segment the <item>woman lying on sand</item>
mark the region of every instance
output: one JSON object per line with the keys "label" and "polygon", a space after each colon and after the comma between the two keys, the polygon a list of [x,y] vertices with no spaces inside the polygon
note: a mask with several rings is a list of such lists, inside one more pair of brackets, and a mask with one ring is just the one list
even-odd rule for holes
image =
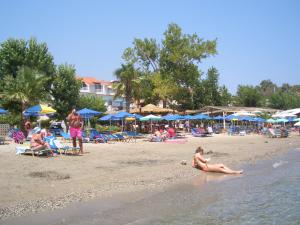
{"label": "woman lying on sand", "polygon": [[208,161],[210,161],[210,158],[206,159],[203,157],[204,151],[202,147],[198,147],[195,152],[195,154],[192,161],[192,167],[202,170],[206,172],[216,172],[228,174],[239,174],[243,173],[243,170],[237,171],[235,171],[229,168],[222,164],[207,164]]}

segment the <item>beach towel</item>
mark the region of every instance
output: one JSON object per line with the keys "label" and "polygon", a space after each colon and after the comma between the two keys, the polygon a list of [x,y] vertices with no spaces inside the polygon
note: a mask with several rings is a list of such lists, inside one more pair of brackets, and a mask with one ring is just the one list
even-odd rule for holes
{"label": "beach towel", "polygon": [[168,143],[184,144],[187,143],[187,140],[185,139],[168,139],[163,142]]}

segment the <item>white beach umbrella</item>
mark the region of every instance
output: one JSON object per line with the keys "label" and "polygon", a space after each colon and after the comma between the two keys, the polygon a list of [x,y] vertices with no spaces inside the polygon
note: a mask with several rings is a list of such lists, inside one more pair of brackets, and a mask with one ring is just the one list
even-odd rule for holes
{"label": "white beach umbrella", "polygon": [[152,128],[152,121],[158,121],[162,120],[162,117],[158,116],[157,116],[150,114],[150,115],[140,118],[140,121],[150,121],[151,122],[150,127],[151,125],[151,133],[153,129]]}
{"label": "white beach umbrella", "polygon": [[294,126],[300,126],[300,121],[296,123],[295,122]]}

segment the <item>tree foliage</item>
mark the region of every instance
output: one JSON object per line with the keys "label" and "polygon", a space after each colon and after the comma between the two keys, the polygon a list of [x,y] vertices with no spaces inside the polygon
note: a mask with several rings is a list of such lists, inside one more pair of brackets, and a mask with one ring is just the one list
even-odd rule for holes
{"label": "tree foliage", "polygon": [[3,80],[4,85],[0,94],[3,99],[2,103],[10,112],[17,113],[21,114],[21,123],[22,121],[23,115],[22,113],[28,106],[39,103],[40,101],[44,101],[49,100],[49,92],[45,88],[44,84],[48,82],[48,78],[44,75],[35,70],[25,67],[21,67],[14,78],[12,75],[6,75]]}
{"label": "tree foliage", "polygon": [[86,108],[95,110],[96,111],[102,112],[106,112],[107,109],[106,108],[105,103],[102,97],[97,96],[93,95],[81,95],[79,98],[78,105],[77,103],[77,108],[80,109]]}
{"label": "tree foliage", "polygon": [[[193,97],[197,91],[195,90],[200,84],[201,72],[198,67],[202,60],[217,53],[216,48],[216,40],[210,41],[205,41],[194,34],[191,35],[183,33],[180,27],[176,24],[170,24],[164,33],[164,37],[160,45],[155,39],[135,39],[133,43],[133,47],[126,49],[123,54],[123,58],[127,64],[133,65],[134,68],[142,72],[143,76],[151,77],[149,80],[153,89],[153,97],[148,96],[148,99],[157,99],[165,101],[167,100],[171,103],[175,102],[178,109],[194,108],[196,104],[193,101]],[[164,90],[168,88],[169,90]]]}
{"label": "tree foliage", "polygon": [[116,92],[114,98],[125,96],[126,106],[126,111],[129,112],[130,108],[130,104],[135,100],[139,100],[142,92],[140,84],[141,82],[141,77],[139,71],[131,64],[122,64],[120,68],[115,71],[115,75],[117,79],[117,81],[113,86],[113,87]]}
{"label": "tree foliage", "polygon": [[18,71],[21,67],[27,67],[33,69],[51,77],[54,76],[55,68],[52,55],[49,52],[46,43],[38,43],[35,38],[32,38],[27,41],[23,39],[9,39],[1,43],[0,50],[0,79],[3,79],[5,75],[10,75],[16,78]]}
{"label": "tree foliage", "polygon": [[250,85],[240,85],[238,86],[237,95],[237,104],[241,106],[252,107],[257,107],[261,105],[262,96],[258,89]]}
{"label": "tree foliage", "polygon": [[300,96],[299,96],[292,92],[282,90],[278,92],[271,95],[270,100],[270,105],[272,108],[281,109],[285,109],[283,110],[294,108],[300,108]]}
{"label": "tree foliage", "polygon": [[65,64],[63,65],[59,65],[57,69],[55,78],[52,85],[52,91],[51,91],[53,98],[53,107],[57,110],[58,118],[61,119],[65,119],[70,111],[78,104],[79,98],[79,92],[82,85],[81,81],[76,79],[75,74],[75,69],[74,67],[70,65]]}

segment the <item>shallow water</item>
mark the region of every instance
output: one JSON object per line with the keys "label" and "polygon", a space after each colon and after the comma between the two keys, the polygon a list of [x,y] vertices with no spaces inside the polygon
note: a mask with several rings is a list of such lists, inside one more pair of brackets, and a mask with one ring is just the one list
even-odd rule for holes
{"label": "shallow water", "polygon": [[195,178],[190,182],[174,186],[166,191],[158,193],[138,193],[102,200],[97,200],[86,203],[76,204],[66,209],[30,216],[8,220],[4,224],[66,224],[70,225],[85,224],[98,224],[115,225],[119,224],[146,225],[155,224],[159,225],[170,224],[178,225],[187,224],[300,224],[300,150],[298,149],[289,152],[285,155],[266,161],[262,161],[254,165],[248,165],[243,167],[245,174],[236,176],[216,174],[207,174]]}

